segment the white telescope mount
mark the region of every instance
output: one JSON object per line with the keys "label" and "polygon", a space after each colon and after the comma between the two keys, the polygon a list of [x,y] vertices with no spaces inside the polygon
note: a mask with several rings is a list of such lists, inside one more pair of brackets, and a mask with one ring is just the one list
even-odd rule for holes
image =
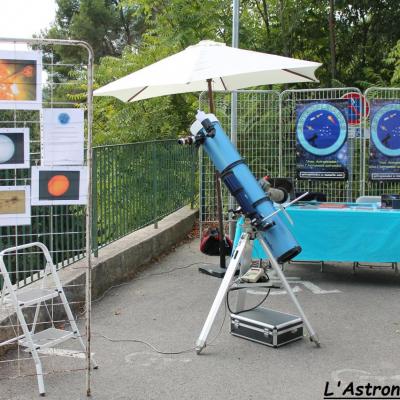
{"label": "white telescope mount", "polygon": [[[310,323],[292,289],[289,284],[281,267],[272,252],[262,233],[247,220],[243,226],[243,232],[231,258],[230,262],[208,315],[200,334],[196,342],[196,353],[200,354],[207,344],[207,339],[214,323],[218,312],[231,286],[236,272],[239,268],[239,278],[247,272],[251,265],[251,256],[255,239],[257,238],[268,257],[271,266],[276,276],[277,280],[281,283],[300,314],[304,324],[308,331],[310,340],[318,347],[320,347],[320,343],[317,335]],[[281,206],[273,213],[267,217],[267,219],[282,211],[286,214],[285,209],[309,193],[305,193],[285,206]],[[239,294],[237,302],[238,309],[243,306],[245,298],[245,294]],[[269,286],[274,288],[273,280],[263,283],[263,287]],[[290,217],[288,222],[292,223]]]}

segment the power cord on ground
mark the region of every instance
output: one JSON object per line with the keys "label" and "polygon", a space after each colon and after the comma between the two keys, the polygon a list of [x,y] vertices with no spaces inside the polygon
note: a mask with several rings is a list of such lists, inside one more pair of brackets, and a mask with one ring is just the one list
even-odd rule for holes
{"label": "power cord on ground", "polygon": [[[166,355],[177,355],[182,354],[193,351],[197,348],[193,347],[187,349],[176,351],[163,351],[156,348],[155,346],[148,342],[140,339],[132,338],[127,338],[119,339],[111,338],[103,334],[94,332],[93,336],[101,337],[111,342],[116,343],[124,342],[139,343],[143,344],[147,346],[156,353]],[[174,272],[174,271],[184,269],[200,264],[206,264],[215,265],[211,263],[196,262],[183,266],[174,268],[170,270],[158,273],[148,274],[142,277],[135,278],[129,282],[125,282],[118,285],[114,285],[109,288],[99,297],[91,302],[97,302],[104,298],[110,291],[116,288],[123,286],[128,285],[132,283],[132,281],[142,280],[148,277],[162,275]],[[212,345],[212,343],[220,336],[223,327],[225,323],[227,311],[227,306],[225,306],[223,320],[219,329],[216,335],[213,339],[208,342],[208,346]]]}
{"label": "power cord on ground", "polygon": [[234,311],[230,308],[229,299],[229,294],[231,291],[244,289],[248,289],[250,287],[239,287],[241,288],[236,288],[234,289],[230,288],[227,293],[226,298],[226,304],[228,309],[231,314],[240,314],[246,312],[251,311],[257,308],[263,304],[265,302],[268,297],[270,293],[270,288],[268,288],[268,290],[266,294],[262,300],[256,305],[250,308],[242,310]]}
{"label": "power cord on ground", "polygon": [[141,277],[135,278],[134,278],[128,282],[124,282],[120,284],[111,286],[100,296],[93,300],[92,299],[92,303],[97,302],[101,300],[111,291],[116,288],[129,285],[133,282],[145,279],[149,277],[162,275],[171,273],[178,270],[186,269],[195,265],[200,265],[198,264],[207,265],[211,265],[215,266],[216,265],[212,263],[196,262],[183,266],[174,268],[170,270],[157,273],[148,274]]}
{"label": "power cord on ground", "polygon": [[[241,281],[241,278],[238,278],[230,287],[227,292],[226,297],[226,306],[231,314],[240,314],[246,312],[251,311],[257,308],[263,304],[265,302],[269,295],[271,290],[269,286],[258,286],[258,288],[267,288],[268,290],[266,294],[262,300],[256,305],[252,307],[247,309],[234,311],[230,308],[229,299],[229,294],[231,291],[235,291],[239,290],[246,289],[246,290],[252,288],[251,285],[238,287],[233,287],[233,284]],[[269,277],[267,273],[265,271],[265,277],[267,281],[269,281]]]}

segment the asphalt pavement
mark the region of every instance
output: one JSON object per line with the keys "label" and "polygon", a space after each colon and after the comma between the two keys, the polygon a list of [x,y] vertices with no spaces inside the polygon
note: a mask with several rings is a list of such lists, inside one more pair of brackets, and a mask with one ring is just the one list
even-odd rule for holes
{"label": "asphalt pavement", "polygon": [[[392,387],[400,384],[400,359],[397,352],[400,347],[400,276],[390,268],[358,269],[354,275],[350,264],[326,264],[322,273],[318,263],[286,264],[285,272],[311,324],[319,336],[321,347],[317,348],[307,337],[277,349],[232,336],[229,332],[229,317],[224,306],[220,311],[209,338],[209,344],[200,355],[195,354],[194,346],[221,280],[198,273],[199,263],[218,263],[218,257],[208,257],[200,253],[198,239],[181,246],[158,262],[150,265],[134,280],[111,290],[100,300],[94,302],[92,324],[93,350],[100,369],[92,371],[92,398],[96,400],[184,400],[189,399],[202,400],[250,400],[279,399],[312,400],[352,396],[351,384],[361,387],[365,395],[367,385]],[[47,357],[44,361],[45,371],[60,371],[45,376],[46,398],[61,400],[86,399],[84,360],[67,357]],[[0,364],[0,378],[7,378],[20,374],[33,376],[0,380],[0,399],[26,400],[38,398],[36,379],[33,362],[29,360],[20,363],[19,372],[16,365]],[[275,310],[298,314],[289,297],[283,291],[276,291],[266,299],[264,306]],[[262,299],[261,295],[251,294],[246,305],[250,307]],[[181,354],[159,354],[142,340],[160,351]],[[377,388],[375,397],[381,394]]]}

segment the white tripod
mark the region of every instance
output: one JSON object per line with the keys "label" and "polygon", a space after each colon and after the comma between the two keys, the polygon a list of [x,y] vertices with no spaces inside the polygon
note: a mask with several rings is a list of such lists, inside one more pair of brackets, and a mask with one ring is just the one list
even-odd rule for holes
{"label": "white tripod", "polygon": [[[225,298],[238,267],[242,275],[244,266],[243,261],[248,250],[250,238],[254,233],[254,227],[243,225],[244,229],[221,284],[199,337],[196,343],[196,353],[199,355],[206,345],[207,339],[219,309]],[[288,282],[278,263],[264,239],[263,235],[259,235],[255,230],[255,234],[269,258],[271,265],[296,307],[309,333],[311,341],[315,343],[318,348],[320,345],[318,338]]]}

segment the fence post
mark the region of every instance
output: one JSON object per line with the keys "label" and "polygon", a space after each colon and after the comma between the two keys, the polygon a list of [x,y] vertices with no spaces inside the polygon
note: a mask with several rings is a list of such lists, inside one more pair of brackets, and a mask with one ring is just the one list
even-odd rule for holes
{"label": "fence post", "polygon": [[191,167],[192,165],[191,171],[192,191],[190,206],[192,210],[194,207],[195,198],[196,186],[196,178],[195,180],[196,168],[197,159],[196,157],[197,153],[193,146],[189,147],[189,149],[191,153]]}
{"label": "fence post", "polygon": [[98,228],[97,221],[98,223],[97,209],[97,178],[97,152],[94,148],[92,151],[92,228],[91,226],[92,232],[92,246],[93,252],[95,257],[98,257]]}
{"label": "fence post", "polygon": [[152,172],[153,180],[153,195],[154,203],[153,201],[154,228],[157,229],[158,227],[158,220],[157,203],[158,199],[157,198],[157,193],[158,187],[157,182],[157,178],[159,174],[157,162],[156,146],[154,142],[152,144],[152,158],[153,174]]}

